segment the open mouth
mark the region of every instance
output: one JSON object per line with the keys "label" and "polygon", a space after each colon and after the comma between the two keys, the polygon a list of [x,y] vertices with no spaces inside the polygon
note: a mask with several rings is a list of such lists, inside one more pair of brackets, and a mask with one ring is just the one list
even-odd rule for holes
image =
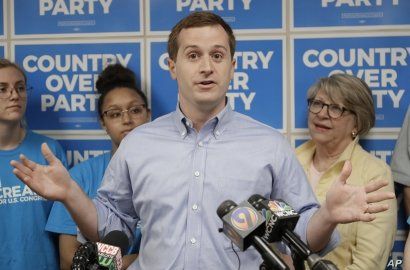
{"label": "open mouth", "polygon": [[325,125],[315,123],[315,127],[318,129],[323,130],[330,130],[331,128]]}
{"label": "open mouth", "polygon": [[206,80],[198,82],[198,84],[205,87],[210,86],[215,84],[215,82],[211,80]]}
{"label": "open mouth", "polygon": [[208,85],[214,83],[213,81],[203,81],[199,84]]}

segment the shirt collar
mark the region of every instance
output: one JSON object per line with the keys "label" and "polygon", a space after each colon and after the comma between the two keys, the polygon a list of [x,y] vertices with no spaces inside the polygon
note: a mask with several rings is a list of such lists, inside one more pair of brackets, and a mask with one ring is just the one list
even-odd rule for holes
{"label": "shirt collar", "polygon": [[[204,127],[208,125],[212,125],[211,129],[213,134],[216,139],[221,136],[226,129],[233,116],[234,113],[228,103],[216,116],[208,120]],[[189,132],[189,128],[192,128],[192,121],[184,115],[180,108],[179,104],[178,102],[174,115],[174,121],[180,135],[183,139],[187,136]]]}

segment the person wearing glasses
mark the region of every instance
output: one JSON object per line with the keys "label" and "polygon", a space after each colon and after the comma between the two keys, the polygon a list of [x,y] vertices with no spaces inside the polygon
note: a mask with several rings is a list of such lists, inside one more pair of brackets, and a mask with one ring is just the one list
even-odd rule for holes
{"label": "person wearing glasses", "polygon": [[[134,128],[146,123],[150,120],[150,110],[148,109],[146,96],[137,86],[135,75],[132,70],[115,63],[105,68],[98,78],[96,85],[99,94],[101,94],[98,101],[98,112],[101,125],[106,131],[112,142],[112,147],[111,152],[89,159],[73,167],[70,171],[70,175],[90,198],[94,198],[100,185],[109,162],[112,156],[118,148],[123,138]],[[59,234],[60,265],[60,269],[71,269],[72,260],[75,252],[81,243],[77,241],[77,229],[75,223],[62,203],[56,202],[54,205],[47,223],[46,230],[52,232]],[[140,230],[138,227],[134,234],[134,241],[130,249],[129,254],[123,257],[124,270],[134,261],[137,256],[141,235]]]}
{"label": "person wearing glasses", "polygon": [[[308,126],[311,139],[296,149],[297,156],[320,203],[324,202],[328,196],[337,196],[341,194],[327,194],[334,181],[341,172],[346,160],[351,162],[352,172],[346,183],[355,186],[363,186],[373,181],[381,179],[389,180],[389,184],[382,190],[394,192],[394,187],[390,167],[383,161],[375,157],[366,151],[358,144],[360,136],[365,135],[375,124],[375,111],[371,91],[364,81],[351,75],[343,74],[334,74],[327,78],[322,78],[308,90]],[[335,263],[339,269],[385,269],[386,264],[395,238],[397,209],[396,200],[388,200],[389,210],[375,214],[376,218],[371,222],[358,222],[339,224],[337,228],[341,236],[340,245],[325,257]]]}
{"label": "person wearing glasses", "polygon": [[41,153],[40,148],[42,143],[47,143],[54,154],[58,157],[66,168],[67,164],[63,149],[55,140],[33,132],[27,128],[24,118],[29,95],[26,76],[23,70],[16,64],[6,59],[0,59],[0,217],[0,269],[20,270],[27,269],[58,269],[58,251],[56,239],[53,234],[43,230],[53,204],[52,200],[47,200],[37,194],[19,180],[12,172],[12,168],[9,164],[11,160],[18,158],[21,153],[41,164],[48,164]]}
{"label": "person wearing glasses", "polygon": [[[220,204],[228,199],[238,203],[249,198],[253,194],[259,194],[270,199],[282,198],[295,208],[301,215],[295,230],[314,252],[327,252],[337,245],[338,237],[334,230],[337,223],[352,220],[372,221],[375,213],[386,210],[388,206],[382,201],[394,199],[394,193],[376,191],[386,183],[380,181],[365,187],[352,187],[344,183],[349,171],[340,176],[334,193],[344,193],[341,199],[332,197],[319,207],[304,172],[285,137],[276,130],[231,109],[226,96],[235,68],[235,37],[232,29],[219,15],[204,11],[190,13],[173,27],[168,39],[168,64],[171,77],[176,80],[178,91],[178,103],[174,111],[134,130],[125,138],[111,160],[96,198],[92,201],[85,196],[44,143],[42,151],[50,162],[50,166],[41,166],[23,156],[17,161],[12,161],[14,172],[20,179],[45,196],[63,202],[75,219],[82,234],[95,242],[114,229],[122,230],[131,238],[136,225],[141,220],[141,250],[138,258],[130,265],[129,270],[180,269],[225,269],[258,269],[263,260],[254,247],[242,252],[232,246],[232,242],[217,230],[223,225],[216,212]],[[374,202],[382,202],[368,208]]]}

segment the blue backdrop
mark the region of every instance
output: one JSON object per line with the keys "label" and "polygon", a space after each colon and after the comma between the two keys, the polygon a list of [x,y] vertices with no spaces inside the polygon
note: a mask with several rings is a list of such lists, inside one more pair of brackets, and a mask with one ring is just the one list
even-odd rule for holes
{"label": "blue backdrop", "polygon": [[[99,72],[109,63],[120,62],[134,70],[138,77],[140,86],[147,94],[154,119],[175,109],[177,102],[177,84],[170,77],[167,65],[166,41],[171,28],[176,22],[192,11],[211,11],[220,15],[231,24],[237,37],[236,68],[228,93],[229,104],[236,110],[251,116],[279,130],[295,145],[308,138],[306,123],[306,90],[319,78],[335,72],[351,73],[366,80],[371,87],[376,109],[376,126],[362,142],[365,148],[378,157],[389,162],[410,98],[410,69],[409,65],[410,43],[410,1],[406,0],[257,0],[8,0],[0,0],[0,56],[8,57],[20,64],[27,73],[29,86],[34,87],[27,109],[27,122],[32,129],[57,138],[65,148],[69,162],[73,164],[109,150],[112,146],[99,125],[96,112],[97,95],[94,83]],[[401,263],[404,239],[407,231],[404,216],[400,216],[397,238],[387,269],[401,269]]]}

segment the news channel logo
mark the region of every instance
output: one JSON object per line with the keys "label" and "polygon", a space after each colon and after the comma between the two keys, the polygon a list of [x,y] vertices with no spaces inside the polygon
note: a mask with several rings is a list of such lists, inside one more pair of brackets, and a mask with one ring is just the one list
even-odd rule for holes
{"label": "news channel logo", "polygon": [[292,210],[292,208],[284,202],[274,200],[276,201],[269,201],[268,206],[269,207],[271,211],[275,212],[290,211]]}
{"label": "news channel logo", "polygon": [[256,226],[258,222],[258,216],[255,210],[252,209],[248,207],[239,207],[232,212],[231,218],[231,222],[234,227],[239,230],[244,231],[250,230]]}

